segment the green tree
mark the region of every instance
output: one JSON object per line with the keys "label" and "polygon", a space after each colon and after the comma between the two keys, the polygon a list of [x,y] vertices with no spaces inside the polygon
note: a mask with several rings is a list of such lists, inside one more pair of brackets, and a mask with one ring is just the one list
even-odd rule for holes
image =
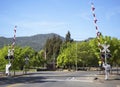
{"label": "green tree", "polygon": [[[31,67],[33,67],[32,62],[33,56],[35,55],[33,55],[35,51],[31,48],[29,47],[23,47],[25,48],[22,47],[16,46],[14,52],[14,59],[10,61],[13,61],[11,62],[12,64],[11,69],[14,70],[14,74],[15,76],[15,71],[18,70],[23,70],[27,68],[28,69]],[[27,59],[26,60],[26,58],[27,58]]]}
{"label": "green tree", "polygon": [[[76,56],[75,51],[76,53],[75,47],[76,49],[75,45],[76,47],[75,43],[67,43],[67,48],[61,47],[61,51],[60,54],[57,59],[57,66],[60,67],[64,68],[63,67],[65,68],[70,68],[68,69],[73,68],[71,67],[75,65],[75,60]],[[64,46],[64,45],[63,44],[63,46]],[[64,48],[64,49],[63,50],[63,48]]]}
{"label": "green tree", "polygon": [[81,61],[79,62],[81,62],[83,67],[85,66],[89,67],[88,66],[90,67],[93,66],[97,66],[98,61],[91,46],[90,47],[89,42],[82,42],[79,44],[78,51],[78,56],[80,60],[81,58]]}
{"label": "green tree", "polygon": [[120,41],[116,38],[112,38],[110,42],[110,51],[112,52],[110,52],[112,56],[113,57],[109,58],[110,63],[113,65],[120,65],[120,59],[119,55],[120,51]]}
{"label": "green tree", "polygon": [[60,54],[57,59],[57,66],[59,67],[63,67],[61,68],[65,67],[70,68],[74,67],[75,68],[77,62],[78,67],[81,66],[97,66],[98,60],[96,57],[92,48],[89,44],[89,42],[73,42],[75,43],[71,43],[67,44],[67,47],[63,49],[63,47],[61,47],[61,51]]}
{"label": "green tree", "polygon": [[5,56],[9,55],[8,54],[8,46],[4,46],[1,50],[0,48],[0,70],[5,70],[5,67],[8,62],[9,61],[5,59]]}
{"label": "green tree", "polygon": [[73,42],[73,39],[71,39],[71,35],[69,30],[67,34],[66,35],[65,40],[66,44],[68,42]]}
{"label": "green tree", "polygon": [[45,62],[46,62],[45,59],[44,54],[44,50],[42,50],[38,52],[35,52],[33,57],[32,60],[32,66],[35,67],[43,67]]}
{"label": "green tree", "polygon": [[58,36],[55,36],[54,34],[53,38],[51,38],[46,41],[45,48],[46,53],[47,63],[48,68],[54,69],[55,68],[56,60],[57,56],[59,55],[60,47],[62,43],[62,39]]}

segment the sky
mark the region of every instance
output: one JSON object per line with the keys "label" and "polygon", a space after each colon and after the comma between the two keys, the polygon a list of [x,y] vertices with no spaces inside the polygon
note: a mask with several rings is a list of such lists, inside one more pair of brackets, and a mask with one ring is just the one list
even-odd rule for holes
{"label": "sky", "polygon": [[70,31],[71,35],[71,39],[72,38],[75,40],[82,40],[86,39],[90,37],[96,37],[96,32],[93,20],[93,17],[91,9],[91,3],[93,2],[94,4],[96,17],[98,21],[97,20],[98,30],[105,36],[109,36],[114,37],[120,39],[120,0],[0,0],[0,37],[13,37],[14,28],[15,24],[17,26],[16,35],[17,37],[26,36],[30,36],[38,34],[42,34],[55,33],[65,37],[68,31]]}

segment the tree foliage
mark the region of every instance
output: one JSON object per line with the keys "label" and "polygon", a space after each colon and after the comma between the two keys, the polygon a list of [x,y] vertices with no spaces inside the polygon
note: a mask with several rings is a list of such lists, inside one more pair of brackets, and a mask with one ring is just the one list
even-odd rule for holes
{"label": "tree foliage", "polygon": [[[97,38],[93,39],[92,39],[88,41],[82,42],[76,42],[64,44],[62,45],[60,50],[60,54],[57,59],[57,66],[59,67],[66,68],[64,67],[70,68],[68,67],[72,68],[74,65],[74,68],[77,60],[77,62],[78,67],[81,66],[89,66],[87,67],[94,66],[98,66],[98,63],[101,59],[101,55],[99,54],[101,54],[98,46],[98,42]],[[105,41],[107,45],[111,45],[110,46],[108,49],[110,50],[110,52],[109,54],[113,55],[109,58],[107,58],[107,62],[111,64],[112,65],[120,65],[120,59],[119,55],[120,51],[120,40],[119,40],[116,38],[112,38],[108,36],[101,36],[100,39],[101,44],[105,44]]]}
{"label": "tree foliage", "polygon": [[[54,34],[53,38],[51,38],[46,41],[45,48],[46,53],[47,65],[48,67],[55,68],[54,65],[56,63],[56,59],[59,54],[61,43],[62,45],[62,40],[59,36],[55,36]],[[51,65],[52,63],[52,67]]]}
{"label": "tree foliage", "polygon": [[[71,38],[70,33],[69,31],[67,35],[66,33],[66,40],[63,42],[60,37],[55,36],[52,38],[47,40],[45,45],[44,49],[37,52],[30,47],[26,46],[26,47],[15,46],[14,53],[14,59],[11,59],[12,66],[11,67],[12,70],[20,70],[24,69],[24,67],[30,68],[43,67],[46,63],[48,67],[52,69],[57,65],[57,67],[71,69],[76,67],[76,65],[79,67],[85,67],[98,66],[98,61],[102,60],[101,59],[100,52],[98,45],[98,43],[97,38],[92,39],[88,41],[84,41],[80,42],[76,41],[71,41]],[[107,62],[108,62],[113,66],[120,65],[120,55],[119,57],[120,49],[120,40],[116,38],[107,36],[101,36],[100,40],[101,44],[104,44],[106,42],[107,46],[109,43],[110,47],[108,49],[110,50],[111,58],[107,58]],[[8,63],[8,59],[5,59],[5,56],[8,55],[8,46],[4,46],[4,47],[0,49],[0,70],[5,70],[6,63],[7,65]],[[27,63],[25,59],[25,58],[28,57],[29,59]],[[52,64],[52,68],[51,66]]]}
{"label": "tree foliage", "polygon": [[93,49],[92,51],[91,47],[88,42],[75,42],[67,44],[67,48],[66,48],[63,50],[62,50],[60,55],[58,56],[57,61],[57,65],[58,67],[62,67],[63,68],[64,67],[71,68],[76,66],[76,62],[78,66],[93,66],[97,64],[97,60],[95,59],[97,59],[93,52]]}
{"label": "tree foliage", "polygon": [[68,42],[73,42],[73,39],[71,39],[71,34],[69,30],[67,34],[66,35],[65,40],[66,44]]}

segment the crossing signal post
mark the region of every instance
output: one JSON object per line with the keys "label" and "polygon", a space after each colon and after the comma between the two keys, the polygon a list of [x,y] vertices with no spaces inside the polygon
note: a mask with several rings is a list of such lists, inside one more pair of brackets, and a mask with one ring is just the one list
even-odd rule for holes
{"label": "crossing signal post", "polygon": [[6,65],[6,75],[8,75],[9,77],[10,71],[11,70],[9,70],[11,66],[11,59],[14,59],[14,49],[16,36],[16,30],[17,26],[15,26],[14,31],[14,35],[12,45],[8,45],[8,55],[4,57],[6,58],[4,59],[8,59],[9,63],[7,64]]}
{"label": "crossing signal post", "polygon": [[14,56],[10,55],[13,54],[9,45],[8,46],[8,55],[4,57],[6,58],[4,59],[8,59],[9,62],[10,63],[6,64],[6,72],[5,72],[8,77],[10,75],[10,71],[9,70],[11,66],[10,59]]}
{"label": "crossing signal post", "polygon": [[103,49],[101,52],[103,53],[101,55],[104,60],[103,65],[103,66],[105,69],[105,80],[107,80],[110,72],[109,72],[111,67],[107,62],[107,58],[110,58],[111,57],[110,50],[108,49],[110,46],[111,45],[107,45],[105,41],[105,44],[102,45]]}
{"label": "crossing signal post", "polygon": [[[103,53],[101,55],[103,61],[104,59],[103,66],[104,67],[106,72],[107,72],[108,66],[106,65],[108,65],[107,62],[107,57],[111,57],[111,55],[110,53],[109,55],[110,51],[108,48],[110,47],[110,45],[106,45],[106,42],[105,44],[101,44],[100,38],[101,34],[98,29],[97,22],[98,21],[95,14],[95,8],[93,3],[91,3],[91,8],[93,15],[94,19],[94,23],[96,31],[97,38],[98,42],[98,46],[100,50],[100,53]],[[108,75],[107,77],[108,73],[106,73],[105,79],[109,78],[108,77]],[[102,47],[103,49],[104,50],[101,49]],[[110,65],[109,64],[109,66],[110,66]]]}
{"label": "crossing signal post", "polygon": [[8,47],[8,55],[4,56],[6,57],[4,58],[9,60],[9,64],[10,63],[10,59],[14,59],[14,50],[10,48],[9,44]]}

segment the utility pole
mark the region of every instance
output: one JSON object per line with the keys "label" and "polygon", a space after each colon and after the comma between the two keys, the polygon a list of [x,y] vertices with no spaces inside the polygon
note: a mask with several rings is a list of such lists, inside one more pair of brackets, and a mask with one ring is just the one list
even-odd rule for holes
{"label": "utility pole", "polygon": [[44,53],[44,57],[45,61],[44,64],[44,68],[46,68],[46,58],[47,60],[46,53],[46,49],[45,47]]}
{"label": "utility pole", "polygon": [[77,56],[78,58],[77,51],[77,40],[76,43],[76,72],[77,70],[77,58],[78,60]]}

